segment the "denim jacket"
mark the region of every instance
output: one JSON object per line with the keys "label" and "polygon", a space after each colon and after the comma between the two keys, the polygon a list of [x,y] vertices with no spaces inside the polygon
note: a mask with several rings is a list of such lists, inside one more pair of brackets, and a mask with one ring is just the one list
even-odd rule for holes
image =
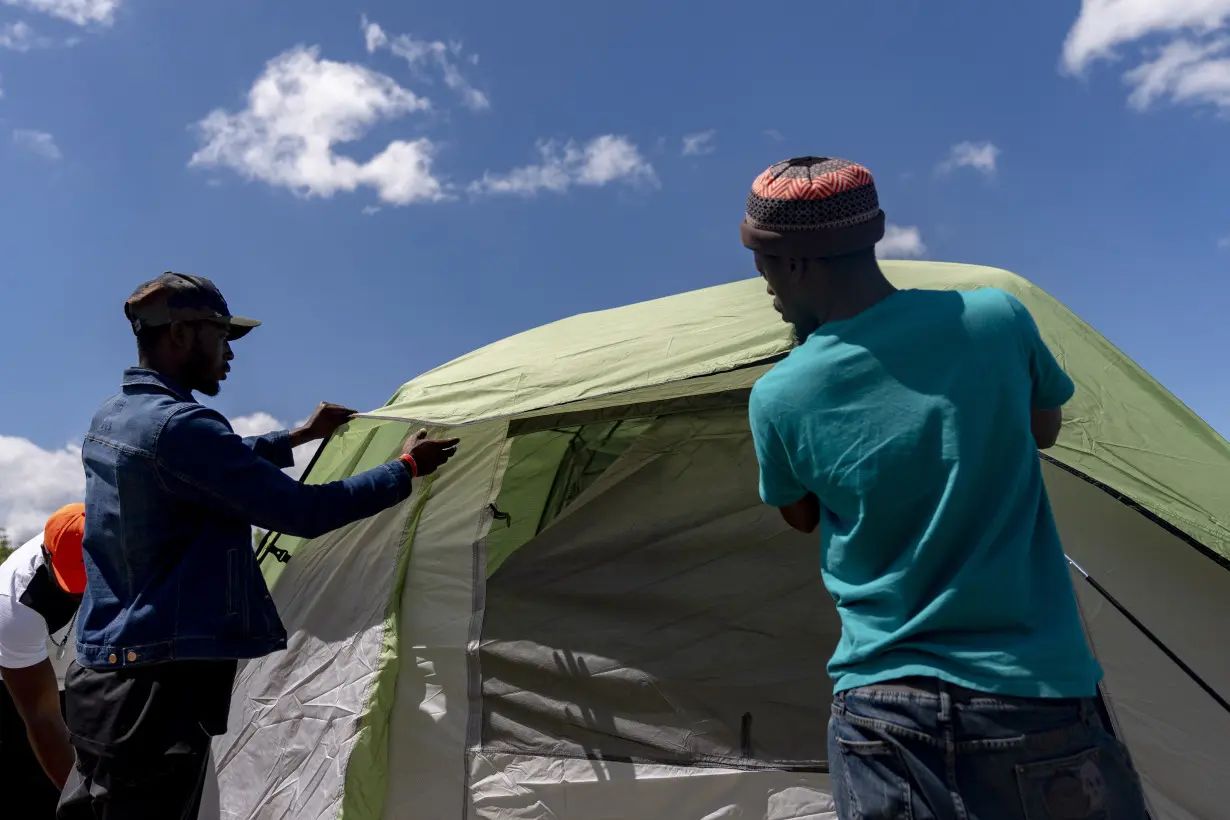
{"label": "denim jacket", "polygon": [[398,504],[411,494],[411,476],[407,467],[395,461],[338,482],[305,486],[281,471],[293,463],[289,432],[240,439],[223,416],[193,400],[192,394],[153,370],[134,368],[125,371],[122,392],[106,401],[95,415],[82,449],[86,478],[84,556],[88,585],[78,614],[77,661],[87,668],[108,669],[186,659],[242,659],[262,656],[286,647],[286,634],[255,558],[250,525],[310,539]]}

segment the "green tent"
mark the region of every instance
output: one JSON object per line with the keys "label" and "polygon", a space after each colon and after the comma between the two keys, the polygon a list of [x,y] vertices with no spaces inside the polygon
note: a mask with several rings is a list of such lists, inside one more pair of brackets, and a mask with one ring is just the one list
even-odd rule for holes
{"label": "green tent", "polygon": [[[214,745],[217,775],[203,817],[470,820],[766,818],[772,820],[831,817],[825,735],[831,686],[824,667],[840,632],[835,610],[819,579],[815,540],[790,531],[756,497],[757,470],[746,419],[747,391],[791,344],[759,281],[745,281],[557,322],[485,347],[406,383],[387,406],[354,422],[325,447],[307,480],[335,480],[392,458],[405,436],[421,425],[462,438],[460,455],[402,506],[312,541],[281,537],[263,563],[291,637],[288,651],[244,665],[237,683],[229,733]],[[974,266],[901,262],[883,265],[899,287],[957,289],[996,286],[1016,294],[1033,313],[1048,344],[1078,384],[1058,446],[1044,456],[1044,470],[1091,644],[1106,671],[1102,700],[1113,729],[1135,756],[1155,820],[1224,817],[1230,805],[1230,655],[1218,630],[1230,614],[1230,446],[1152,378],[1057,301],[1016,275]]]}

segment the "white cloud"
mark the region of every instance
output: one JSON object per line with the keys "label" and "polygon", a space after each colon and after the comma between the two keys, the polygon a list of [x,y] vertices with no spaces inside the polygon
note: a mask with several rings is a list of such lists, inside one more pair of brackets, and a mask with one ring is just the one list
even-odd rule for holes
{"label": "white cloud", "polygon": [[272,415],[263,411],[259,411],[249,415],[237,417],[230,420],[232,428],[236,434],[242,437],[256,436],[285,429],[284,425]]}
{"label": "white cloud", "polygon": [[[249,415],[237,417],[230,420],[233,430],[241,437],[256,436],[271,432],[288,429],[292,426],[282,422],[267,412],[260,411]],[[293,449],[294,466],[284,471],[296,479],[302,475],[321,443],[316,440]],[[299,426],[305,422],[300,421],[293,426]]]}
{"label": "white cloud", "polygon": [[365,206],[362,210],[363,215],[367,215],[370,216],[379,213],[382,209],[377,206]]}
{"label": "white cloud", "polygon": [[13,143],[19,147],[51,161],[57,161],[62,158],[62,154],[53,137],[50,133],[35,130],[19,129],[12,132]]}
{"label": "white cloud", "polygon": [[387,35],[379,25],[369,21],[365,15],[361,17],[361,24],[364,32],[366,49],[369,54],[387,46],[389,41]]}
{"label": "white cloud", "polygon": [[[1124,80],[1133,88],[1128,100],[1133,107],[1142,110],[1161,100],[1193,105],[1211,105],[1230,113],[1230,39],[1225,36],[1230,20],[1230,0],[1083,0],[1080,13],[1064,44],[1063,69],[1070,73],[1080,73],[1097,61],[1115,59],[1124,46],[1147,44],[1150,48],[1133,56],[1134,65],[1124,73]],[[1159,38],[1163,41],[1158,48],[1151,47]]]}
{"label": "white cloud", "polygon": [[927,249],[922,239],[920,230],[916,227],[887,224],[884,238],[876,246],[876,257],[883,259],[906,258],[915,258],[920,257],[926,253]]}
{"label": "white cloud", "polygon": [[1070,72],[1080,72],[1096,60],[1113,58],[1115,48],[1153,35],[1186,32],[1209,34],[1230,22],[1230,0],[1082,0],[1080,13],[1064,44],[1063,65]]}
{"label": "white cloud", "polygon": [[3,0],[4,4],[43,13],[82,26],[93,24],[109,25],[113,23],[116,12],[121,4],[119,0]]}
{"label": "white cloud", "polygon": [[1183,39],[1174,40],[1161,49],[1154,60],[1142,64],[1124,74],[1125,81],[1134,87],[1128,102],[1139,110],[1145,110],[1164,97],[1178,103],[1195,104],[1212,104],[1230,113],[1230,37],[1202,44]]}
{"label": "white cloud", "polygon": [[992,176],[996,173],[998,160],[1001,150],[991,142],[976,142],[966,141],[957,144],[952,147],[947,158],[938,165],[938,172],[945,174],[963,168],[971,168],[988,177]]}
{"label": "white cloud", "polygon": [[[456,190],[433,174],[435,144],[425,136],[412,141],[395,140],[365,162],[337,153],[338,146],[360,140],[380,124],[432,108],[430,100],[403,87],[388,76],[361,65],[323,59],[318,47],[297,46],[270,60],[247,92],[246,107],[236,111],[216,109],[194,125],[202,144],[189,161],[190,166],[229,169],[246,178],[290,190],[301,196],[326,198],[363,187],[374,189],[382,203],[395,205],[451,199]],[[490,172],[468,186],[469,192],[532,194],[542,190],[563,191],[575,185],[599,187],[614,182],[657,184],[656,172],[634,143],[623,137],[608,134],[584,143],[539,142],[542,162],[497,175]],[[477,55],[465,55],[460,44],[418,40],[408,35],[391,36],[364,16],[361,23],[367,51],[386,49],[405,60],[412,69],[438,68],[445,82],[472,108],[488,107],[487,97],[469,85],[458,69],[461,60],[477,65]]]}
{"label": "white cloud", "polygon": [[682,155],[687,156],[699,156],[713,153],[716,149],[713,143],[716,133],[714,129],[702,132],[686,135],[682,139]]}
{"label": "white cloud", "polygon": [[1229,234],[1219,239],[1217,244],[1219,249],[1227,250],[1230,249],[1230,234]]}
{"label": "white cloud", "polygon": [[462,74],[457,61],[466,58],[472,63],[477,63],[477,54],[464,57],[461,43],[448,43],[415,39],[412,35],[404,34],[390,38],[381,27],[364,16],[361,20],[367,51],[373,53],[386,47],[395,55],[405,60],[413,70],[425,63],[434,64],[441,72],[446,86],[460,95],[465,105],[474,110],[487,109],[491,102],[484,93],[474,88]]}
{"label": "white cloud", "polygon": [[270,60],[247,94],[247,107],[235,114],[218,108],[196,124],[204,145],[191,157],[190,166],[230,168],[245,177],[292,190],[303,196],[328,198],[340,191],[351,192],[362,186],[374,188],[381,200],[395,206],[446,198],[445,186],[431,173],[435,147],[429,139],[395,140],[365,163],[334,153],[337,145],[358,140],[379,123],[430,108],[429,101],[404,88],[389,77],[358,65],[321,59],[318,48],[296,47]]}
{"label": "white cloud", "polygon": [[540,142],[538,148],[543,161],[539,164],[524,166],[503,174],[485,173],[482,178],[468,186],[471,193],[532,195],[544,190],[560,193],[575,185],[600,187],[612,182],[657,184],[656,172],[634,143],[622,136],[605,135],[593,139],[581,146],[570,140],[562,146],[553,141]]}
{"label": "white cloud", "polygon": [[783,134],[776,129],[768,129],[763,132],[766,137],[767,137],[775,142],[782,142],[785,138]]}
{"label": "white cloud", "polygon": [[33,29],[24,20],[0,26],[0,47],[19,52],[25,52],[37,47],[42,44],[41,38],[37,37]]}
{"label": "white cloud", "polygon": [[[32,537],[43,528],[48,517],[62,505],[84,500],[85,483],[80,445],[69,444],[58,450],[46,450],[24,438],[0,435],[0,527],[6,530],[12,542],[17,545]],[[233,418],[231,424],[236,433],[242,436],[253,436],[290,427],[265,411]],[[296,479],[301,476],[319,446],[319,442],[310,442],[293,450],[295,465],[284,471]]]}
{"label": "white cloud", "polygon": [[0,527],[6,529],[14,547],[32,537],[44,527],[47,519],[53,512],[66,504],[82,500],[84,493],[84,477],[79,446],[68,445],[58,450],[45,450],[26,439],[0,435]]}

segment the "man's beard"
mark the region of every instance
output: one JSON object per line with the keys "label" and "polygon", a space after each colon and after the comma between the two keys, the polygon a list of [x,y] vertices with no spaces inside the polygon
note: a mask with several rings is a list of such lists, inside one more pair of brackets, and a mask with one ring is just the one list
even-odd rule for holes
{"label": "man's beard", "polygon": [[210,358],[202,350],[194,348],[183,369],[188,381],[187,387],[206,396],[213,397],[219,394],[221,386]]}
{"label": "man's beard", "polygon": [[803,321],[791,323],[793,334],[793,342],[796,347],[802,345],[820,327],[820,323],[813,318],[809,318]]}

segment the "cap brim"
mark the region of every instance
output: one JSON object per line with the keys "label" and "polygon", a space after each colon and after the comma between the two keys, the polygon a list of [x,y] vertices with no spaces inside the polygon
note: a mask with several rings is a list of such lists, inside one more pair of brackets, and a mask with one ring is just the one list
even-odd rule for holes
{"label": "cap brim", "polygon": [[234,340],[241,338],[246,335],[253,329],[261,325],[260,321],[248,318],[240,317],[233,317],[229,318],[230,332],[227,339]]}

